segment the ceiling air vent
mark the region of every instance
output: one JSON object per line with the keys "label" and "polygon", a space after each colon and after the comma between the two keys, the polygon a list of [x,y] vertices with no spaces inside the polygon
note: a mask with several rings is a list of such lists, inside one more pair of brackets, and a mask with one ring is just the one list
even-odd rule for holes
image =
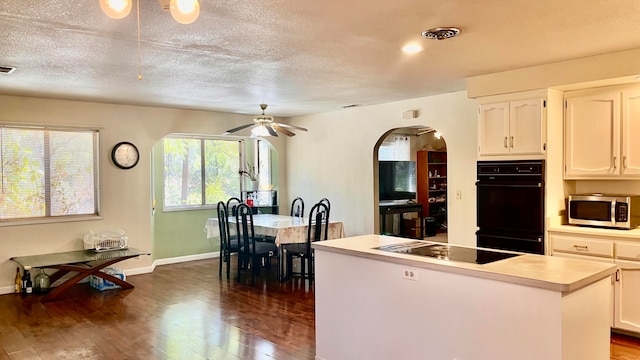
{"label": "ceiling air vent", "polygon": [[438,27],[440,28],[435,28],[424,31],[422,34],[423,38],[432,39],[442,40],[452,38],[458,35],[461,31],[461,29],[454,27]]}
{"label": "ceiling air vent", "polygon": [[16,69],[15,67],[5,66],[1,66],[0,64],[0,74],[9,74],[13,73]]}

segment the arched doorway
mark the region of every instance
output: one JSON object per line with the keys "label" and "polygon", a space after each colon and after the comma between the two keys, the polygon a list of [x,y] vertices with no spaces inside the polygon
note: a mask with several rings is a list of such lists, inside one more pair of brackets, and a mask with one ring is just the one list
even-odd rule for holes
{"label": "arched doorway", "polygon": [[[376,225],[379,234],[416,238],[427,238],[432,241],[447,242],[448,223],[447,218],[447,150],[445,141],[436,129],[429,127],[406,127],[389,130],[380,137],[374,149],[374,189],[375,203],[380,210]],[[420,204],[422,213],[417,212],[415,204]]]}

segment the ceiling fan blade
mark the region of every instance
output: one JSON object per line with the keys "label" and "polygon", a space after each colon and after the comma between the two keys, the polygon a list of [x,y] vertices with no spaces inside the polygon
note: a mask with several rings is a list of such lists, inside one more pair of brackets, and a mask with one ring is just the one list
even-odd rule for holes
{"label": "ceiling fan blade", "polygon": [[298,130],[305,131],[309,131],[305,128],[296,126],[287,124],[280,123],[278,124],[280,127],[296,129]]}
{"label": "ceiling fan blade", "polygon": [[222,135],[226,135],[243,129],[250,127],[255,125],[255,123],[252,123],[244,125],[225,131]]}
{"label": "ceiling fan blade", "polygon": [[268,129],[267,130],[271,136],[278,137],[277,133],[276,132],[272,126],[264,126]]}
{"label": "ceiling fan blade", "polygon": [[282,133],[290,137],[295,135],[296,134],[292,132],[281,126],[281,124],[278,124],[274,123],[273,126],[273,128],[277,131]]}
{"label": "ceiling fan blade", "polygon": [[418,136],[434,132],[436,132],[436,130],[434,129],[428,128],[430,129],[422,129],[415,134]]}

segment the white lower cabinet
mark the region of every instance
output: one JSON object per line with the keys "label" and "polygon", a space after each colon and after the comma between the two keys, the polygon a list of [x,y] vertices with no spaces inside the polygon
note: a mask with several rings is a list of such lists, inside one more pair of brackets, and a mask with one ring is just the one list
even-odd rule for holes
{"label": "white lower cabinet", "polygon": [[[583,260],[605,262],[610,263],[614,263],[614,243],[610,241],[605,241],[587,238],[576,235],[568,235],[564,233],[559,233],[555,234],[549,231],[549,237],[553,256]],[[610,326],[615,328],[615,312],[616,290],[615,281],[617,273],[611,276],[611,303],[615,305],[610,310]]]}
{"label": "white lower cabinet", "polygon": [[612,314],[612,327],[618,329],[640,334],[640,244],[613,237],[593,236],[577,234],[557,233],[550,231],[549,236],[553,256],[557,256],[596,261],[614,262],[618,266],[618,270],[612,277],[612,301],[613,305]]}
{"label": "white lower cabinet", "polygon": [[615,313],[614,324],[614,328],[640,333],[640,245],[627,243],[616,243],[616,263],[619,267],[616,274],[615,291],[616,296],[614,306]]}

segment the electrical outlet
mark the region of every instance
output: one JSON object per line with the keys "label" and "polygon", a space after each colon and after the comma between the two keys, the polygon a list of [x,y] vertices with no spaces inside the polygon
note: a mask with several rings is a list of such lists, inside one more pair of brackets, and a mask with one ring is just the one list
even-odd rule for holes
{"label": "electrical outlet", "polygon": [[456,199],[458,200],[462,199],[462,190],[456,190]]}
{"label": "electrical outlet", "polygon": [[418,280],[418,274],[417,270],[413,269],[402,269],[402,278],[404,279],[416,281]]}

